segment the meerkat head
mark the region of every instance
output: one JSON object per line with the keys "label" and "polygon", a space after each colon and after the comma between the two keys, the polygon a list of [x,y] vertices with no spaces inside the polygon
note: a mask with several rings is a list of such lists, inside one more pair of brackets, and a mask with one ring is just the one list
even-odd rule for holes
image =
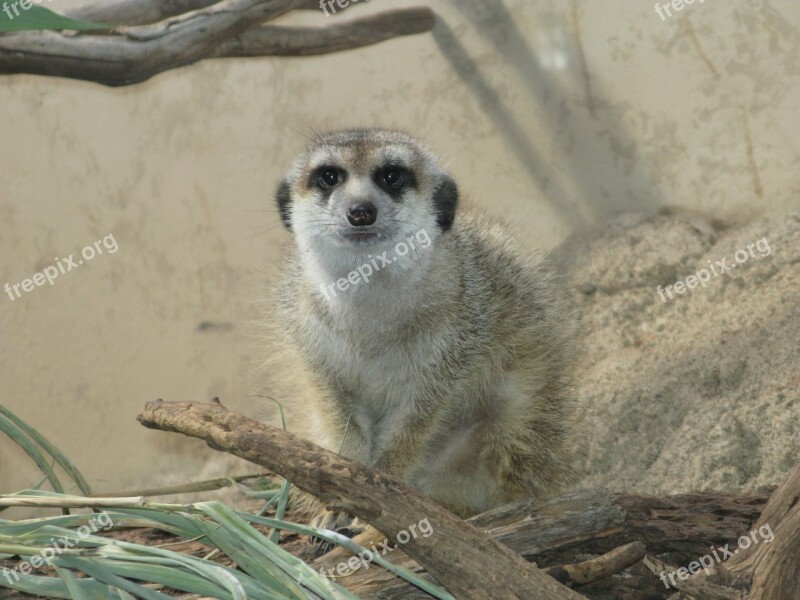
{"label": "meerkat head", "polygon": [[318,255],[327,255],[351,260],[424,231],[433,241],[453,225],[458,198],[457,186],[437,165],[435,158],[412,137],[397,131],[368,129],[333,132],[320,136],[298,158],[279,186],[276,198],[282,222],[295,236],[301,250]]}

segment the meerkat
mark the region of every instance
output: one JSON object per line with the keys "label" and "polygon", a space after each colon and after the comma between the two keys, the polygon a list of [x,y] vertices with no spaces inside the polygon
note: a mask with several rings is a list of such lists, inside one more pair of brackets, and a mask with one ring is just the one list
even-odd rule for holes
{"label": "meerkat", "polygon": [[[276,282],[274,302],[269,308],[270,338],[276,346],[270,370],[284,376],[283,390],[294,384],[294,396],[282,399],[287,411],[287,429],[407,483],[463,518],[513,500],[546,497],[572,477],[570,430],[572,400],[571,367],[574,350],[574,321],[551,272],[537,259],[526,254],[503,227],[459,207],[459,189],[430,152],[408,134],[392,130],[358,129],[321,134],[294,162],[275,194],[280,218],[293,237]],[[340,518],[323,511],[315,524],[331,528]]]}

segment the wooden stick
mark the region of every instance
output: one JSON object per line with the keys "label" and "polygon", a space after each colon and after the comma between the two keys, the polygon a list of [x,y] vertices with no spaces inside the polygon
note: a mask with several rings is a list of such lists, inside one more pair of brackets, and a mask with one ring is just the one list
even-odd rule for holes
{"label": "wooden stick", "polygon": [[549,567],[543,571],[561,583],[570,587],[585,585],[605,578],[621,571],[635,564],[645,556],[646,549],[644,544],[640,542],[632,542],[603,555],[578,563],[568,565]]}
{"label": "wooden stick", "polygon": [[[138,419],[146,427],[177,432],[203,439],[213,448],[228,452],[267,468],[285,477],[298,487],[322,499],[330,510],[341,510],[360,517],[387,534],[455,596],[474,599],[519,598],[534,600],[572,600],[584,597],[552,579],[505,546],[491,539],[474,526],[466,523],[409,486],[391,479],[359,463],[323,449],[294,435],[232,413],[219,404],[167,403],[157,401],[146,404]],[[397,533],[427,518],[433,532],[429,537],[420,536],[399,540]]]}
{"label": "wooden stick", "polygon": [[70,496],[63,498],[22,496],[16,495],[0,495],[0,507],[35,507],[42,508],[46,507],[53,508],[118,508],[145,507],[148,503],[144,497],[120,497],[116,498],[82,497],[74,497]]}
{"label": "wooden stick", "polygon": [[201,481],[175,485],[131,491],[118,491],[92,494],[92,496],[108,498],[114,498],[136,496],[149,497],[175,495],[217,490],[230,487],[236,484],[256,479],[266,478],[269,474],[261,473],[254,473],[245,475],[217,478]]}

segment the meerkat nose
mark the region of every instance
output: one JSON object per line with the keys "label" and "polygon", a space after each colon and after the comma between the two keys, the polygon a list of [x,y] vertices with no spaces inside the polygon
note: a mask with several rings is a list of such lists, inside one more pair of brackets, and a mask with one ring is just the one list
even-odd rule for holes
{"label": "meerkat nose", "polygon": [[377,218],[377,208],[370,202],[362,202],[351,205],[348,209],[347,214],[348,221],[351,225],[359,227],[362,226],[368,226],[374,224]]}

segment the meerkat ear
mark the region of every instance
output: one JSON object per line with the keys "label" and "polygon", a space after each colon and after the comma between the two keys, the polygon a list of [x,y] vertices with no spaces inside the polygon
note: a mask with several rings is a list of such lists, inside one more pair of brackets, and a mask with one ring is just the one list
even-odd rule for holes
{"label": "meerkat ear", "polygon": [[292,201],[291,197],[290,186],[287,180],[283,179],[279,185],[276,194],[276,200],[281,220],[285,227],[290,231],[292,230],[290,216],[291,212],[290,209]]}
{"label": "meerkat ear", "polygon": [[454,181],[448,175],[443,175],[433,195],[433,202],[437,217],[437,223],[443,232],[450,229],[454,221],[458,200],[458,189]]}

